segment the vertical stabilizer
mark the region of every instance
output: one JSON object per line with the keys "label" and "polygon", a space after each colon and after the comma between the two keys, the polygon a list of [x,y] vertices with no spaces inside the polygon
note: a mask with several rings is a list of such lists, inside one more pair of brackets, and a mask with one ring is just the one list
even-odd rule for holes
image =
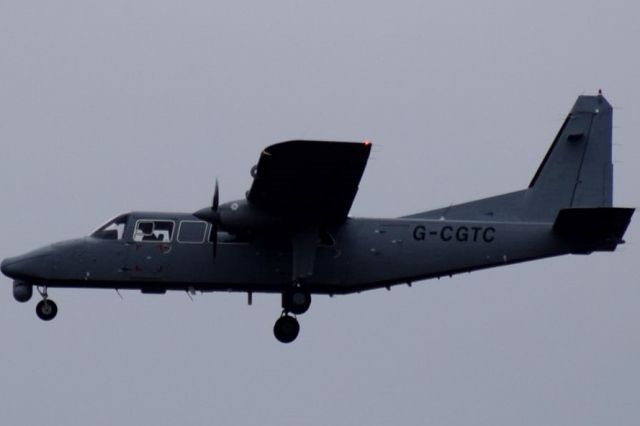
{"label": "vertical stabilizer", "polygon": [[579,96],[533,179],[526,193],[524,214],[528,219],[543,220],[554,220],[560,209],[576,207],[612,207],[613,168],[611,151],[612,135],[612,107],[601,94],[597,96]]}

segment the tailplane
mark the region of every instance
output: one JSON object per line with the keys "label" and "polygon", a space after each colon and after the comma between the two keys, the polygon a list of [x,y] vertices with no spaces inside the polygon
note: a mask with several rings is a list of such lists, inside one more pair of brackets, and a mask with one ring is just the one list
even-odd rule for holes
{"label": "tailplane", "polygon": [[574,245],[576,252],[588,253],[594,251],[614,251],[618,244],[624,243],[623,236],[630,222],[635,209],[629,208],[617,208],[603,207],[601,208],[570,208],[560,210],[554,223],[553,229],[555,233],[570,240]]}

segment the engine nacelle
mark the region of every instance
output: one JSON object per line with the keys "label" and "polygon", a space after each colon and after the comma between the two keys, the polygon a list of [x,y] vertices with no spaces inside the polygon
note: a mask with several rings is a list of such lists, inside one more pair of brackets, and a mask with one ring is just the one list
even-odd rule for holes
{"label": "engine nacelle", "polygon": [[21,303],[26,302],[30,300],[33,294],[33,285],[25,282],[16,280],[13,284],[13,296],[15,300]]}
{"label": "engine nacelle", "polygon": [[220,204],[218,208],[210,207],[204,207],[193,214],[198,218],[217,225],[219,229],[232,234],[243,234],[267,230],[294,231],[305,227],[311,224],[317,225],[321,218],[310,217],[307,211],[303,216],[295,211],[288,211],[273,209],[269,210],[258,207],[244,200],[239,200]]}
{"label": "engine nacelle", "polygon": [[290,226],[292,223],[280,215],[275,215],[255,207],[244,200],[238,200],[220,205],[219,213],[221,229],[234,234],[239,233],[263,230],[264,229],[275,229]]}

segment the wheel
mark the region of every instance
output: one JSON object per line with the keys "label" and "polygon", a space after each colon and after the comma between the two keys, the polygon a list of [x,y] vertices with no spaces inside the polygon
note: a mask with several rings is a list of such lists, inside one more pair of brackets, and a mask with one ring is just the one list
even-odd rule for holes
{"label": "wheel", "polygon": [[311,302],[311,294],[298,288],[289,291],[283,292],[283,301],[282,305],[285,310],[294,314],[299,315],[305,313],[309,309]]}
{"label": "wheel", "polygon": [[282,315],[276,322],[274,326],[274,334],[277,340],[283,343],[289,343],[295,340],[299,333],[300,327],[298,321],[294,317],[287,315]]}
{"label": "wheel", "polygon": [[46,299],[39,302],[36,307],[36,313],[39,318],[44,321],[49,321],[53,319],[57,314],[57,305],[51,299]]}

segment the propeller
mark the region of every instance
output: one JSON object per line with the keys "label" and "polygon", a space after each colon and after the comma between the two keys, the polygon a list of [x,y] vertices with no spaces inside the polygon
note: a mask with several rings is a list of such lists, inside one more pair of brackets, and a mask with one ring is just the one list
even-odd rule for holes
{"label": "propeller", "polygon": [[219,188],[218,181],[216,178],[214,193],[211,206],[201,209],[194,213],[195,216],[212,224],[211,237],[213,256],[214,260],[217,255],[218,234],[220,219],[220,215],[218,210],[219,206]]}
{"label": "propeller", "polygon": [[217,255],[218,234],[219,222],[220,216],[218,211],[219,201],[219,189],[218,180],[216,179],[214,192],[211,209],[214,214],[214,220],[210,223],[212,223],[212,229],[211,233],[212,237],[212,248],[213,258],[215,259]]}

